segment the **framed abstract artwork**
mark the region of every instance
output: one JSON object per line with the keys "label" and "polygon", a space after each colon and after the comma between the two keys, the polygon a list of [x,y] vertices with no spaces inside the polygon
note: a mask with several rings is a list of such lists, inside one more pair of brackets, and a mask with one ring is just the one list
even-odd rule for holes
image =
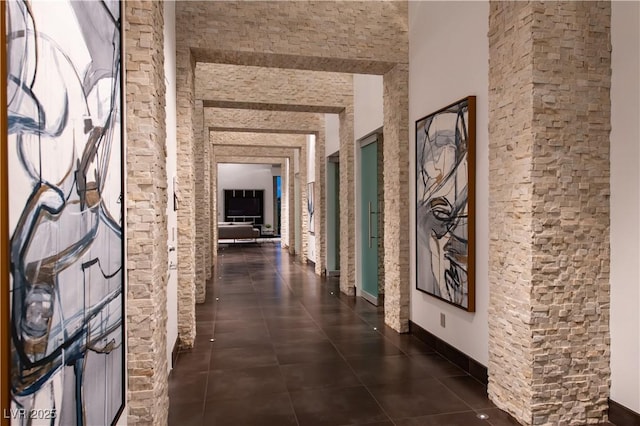
{"label": "framed abstract artwork", "polygon": [[[10,372],[10,343],[9,310],[10,306],[9,295],[9,257],[8,248],[9,244],[8,223],[8,192],[4,189],[8,187],[7,152],[7,119],[6,106],[7,102],[6,93],[6,48],[6,21],[5,2],[0,0],[0,115],[0,410],[2,414],[10,407],[10,386],[9,382]],[[9,420],[3,415],[0,418],[0,425],[4,426],[9,424]]]}
{"label": "framed abstract artwork", "polygon": [[1,345],[9,350],[8,381],[10,404],[2,414],[13,424],[30,424],[34,421],[55,425],[115,425],[123,410],[125,401],[124,250],[122,56],[122,9],[119,1],[9,1],[5,2],[6,24],[2,46],[6,65],[2,83],[6,98],[2,109],[7,115],[1,141],[7,149],[0,170],[8,170],[7,181],[2,183],[7,190],[7,202],[2,204],[2,216],[8,215],[7,234],[2,243],[7,249],[7,270],[3,258],[3,301],[9,300],[8,312],[2,309],[2,322],[10,325]]}
{"label": "framed abstract artwork", "polygon": [[470,312],[475,312],[475,118],[475,96],[470,96],[443,108],[416,121],[416,195],[416,289]]}
{"label": "framed abstract artwork", "polygon": [[313,235],[315,234],[315,217],[314,213],[315,209],[315,199],[314,201],[315,193],[315,186],[314,182],[308,182],[307,204],[307,208],[309,220],[308,229],[309,233]]}

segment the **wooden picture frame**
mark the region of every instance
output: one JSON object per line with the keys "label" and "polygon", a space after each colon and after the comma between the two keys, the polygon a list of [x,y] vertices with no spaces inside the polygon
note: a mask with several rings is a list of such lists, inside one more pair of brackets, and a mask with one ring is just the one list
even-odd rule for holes
{"label": "wooden picture frame", "polygon": [[8,247],[9,239],[8,206],[8,178],[7,155],[7,85],[6,78],[7,74],[6,57],[6,21],[5,2],[0,0],[0,129],[0,188],[3,188],[0,192],[0,412],[0,425],[9,426],[9,418],[5,415],[10,409],[10,350],[9,341],[10,337],[9,270],[9,254]]}
{"label": "wooden picture frame", "polygon": [[468,96],[416,121],[415,127],[416,137],[416,175],[415,179],[416,223],[416,289],[469,312],[475,312],[475,176],[476,96]]}
{"label": "wooden picture frame", "polygon": [[0,158],[0,199],[2,334],[2,419],[7,424],[27,424],[44,422],[60,424],[116,424],[124,410],[126,400],[125,259],[124,153],[123,6],[119,0],[95,2],[26,2],[11,0],[2,2],[2,63],[2,116]]}

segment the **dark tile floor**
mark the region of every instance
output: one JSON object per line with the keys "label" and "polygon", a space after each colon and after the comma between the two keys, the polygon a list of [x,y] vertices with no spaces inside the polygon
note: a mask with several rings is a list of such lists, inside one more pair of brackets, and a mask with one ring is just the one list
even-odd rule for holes
{"label": "dark tile floor", "polygon": [[[428,346],[409,335],[399,335],[384,326],[383,311],[362,300],[346,297],[340,293],[338,281],[333,279],[323,281],[314,275],[310,267],[298,264],[276,244],[229,245],[221,249],[213,282],[208,285],[206,303],[197,306],[197,336],[194,349],[180,353],[170,379],[170,425],[254,426],[409,425],[433,426],[518,425],[509,416],[494,407],[487,397],[485,387],[456,366],[439,356]],[[478,419],[479,412],[489,415],[489,420]]]}

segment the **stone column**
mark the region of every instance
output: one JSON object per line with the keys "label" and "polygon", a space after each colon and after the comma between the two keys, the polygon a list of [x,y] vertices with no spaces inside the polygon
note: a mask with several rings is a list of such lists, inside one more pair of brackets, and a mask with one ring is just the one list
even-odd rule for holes
{"label": "stone column", "polygon": [[377,238],[378,250],[378,292],[379,296],[384,295],[385,291],[384,255],[385,247],[384,240],[384,207],[385,203],[384,188],[384,137],[378,138],[377,147],[377,155],[378,177],[377,181],[378,189],[378,198],[379,202],[378,211],[378,234]]}
{"label": "stone column", "polygon": [[340,218],[340,291],[350,296],[355,295],[355,258],[356,254],[355,229],[356,224],[355,217],[355,181],[354,134],[353,125],[354,109],[352,100],[339,115],[340,149],[340,183],[339,194],[340,200],[339,204]]}
{"label": "stone column", "polygon": [[284,248],[289,249],[290,245],[289,228],[289,195],[290,197],[289,184],[290,180],[289,173],[289,162],[283,161],[281,176],[282,179],[281,184],[282,195],[281,206],[281,247]]}
{"label": "stone column", "polygon": [[308,229],[309,219],[308,204],[307,206],[308,199],[307,194],[308,190],[308,186],[307,182],[308,178],[307,166],[308,161],[307,154],[307,146],[305,142],[299,151],[299,174],[301,214],[300,221],[300,229],[296,230],[296,232],[300,232],[301,240],[301,246],[300,253],[296,253],[302,264],[307,264],[308,255],[308,242],[309,238]]}
{"label": "stone column", "polygon": [[295,171],[294,156],[289,157],[288,180],[288,217],[288,226],[289,252],[291,255],[295,254],[295,234],[297,231],[295,228]]}
{"label": "stone column", "polygon": [[213,139],[210,132],[207,131],[207,139],[209,142],[209,155],[211,168],[210,173],[210,224],[211,246],[211,259],[210,261],[212,266],[211,275],[215,277],[215,268],[217,264],[218,250],[218,233],[217,224],[218,220],[217,203],[217,186],[218,164],[216,160]]}
{"label": "stone column", "polygon": [[285,158],[282,158],[280,163],[281,169],[281,200],[280,209],[281,207],[280,216],[280,231],[281,247],[284,248],[285,246],[284,240],[284,236],[286,232],[286,224],[288,220],[288,211],[285,205],[287,196],[286,184],[287,180],[287,162]]}
{"label": "stone column", "polygon": [[315,264],[315,274],[320,275],[326,272],[327,267],[326,230],[326,168],[325,145],[325,132],[323,126],[316,134],[315,159],[315,201],[314,214],[316,263]]}
{"label": "stone column", "polygon": [[[180,345],[183,349],[193,347],[196,332],[195,321],[195,233],[194,184],[194,135],[193,131],[194,99],[194,72],[195,62],[188,46],[188,42],[180,39],[182,33],[177,31],[176,74],[177,120],[177,169],[179,197],[178,216],[178,327]],[[177,22],[177,27],[188,24],[181,22]]]}
{"label": "stone column", "polygon": [[491,285],[489,307],[489,396],[496,405],[527,425],[573,425],[596,424],[606,421],[610,381],[609,312],[609,160],[611,48],[610,41],[610,2],[555,2],[541,3],[491,2],[489,28],[490,62],[489,136],[490,144],[490,230],[489,281]]}
{"label": "stone column", "polygon": [[383,76],[384,130],[383,148],[384,164],[383,178],[384,184],[384,267],[385,289],[384,293],[385,323],[398,332],[408,332],[410,282],[409,211],[410,201],[409,178],[408,89],[408,64],[398,64]]}
{"label": "stone column", "polygon": [[196,303],[204,303],[206,295],[206,278],[205,274],[206,252],[205,246],[206,242],[206,237],[205,235],[207,227],[205,211],[208,209],[205,206],[205,167],[206,159],[204,155],[204,110],[202,100],[196,100],[194,104],[193,126],[194,130],[194,184],[195,182],[193,206],[195,215],[195,297]]}
{"label": "stone column", "polygon": [[166,305],[166,289],[168,270],[166,243],[168,235],[166,222],[167,194],[165,147],[166,136],[165,121],[165,94],[164,71],[163,3],[151,1],[129,1],[124,3],[126,91],[126,149],[127,175],[126,201],[127,269],[127,295],[126,312],[128,391],[128,425],[149,425],[166,424],[168,415],[168,383],[166,349],[167,312]]}
{"label": "stone column", "polygon": [[204,167],[204,175],[202,184],[204,188],[204,195],[202,203],[203,214],[204,254],[203,258],[204,264],[204,271],[205,289],[206,287],[206,281],[212,277],[212,270],[213,266],[212,259],[212,241],[211,192],[212,186],[211,175],[212,163],[210,154],[211,148],[208,128],[205,126],[202,130],[202,136],[204,141],[202,155],[205,160]]}

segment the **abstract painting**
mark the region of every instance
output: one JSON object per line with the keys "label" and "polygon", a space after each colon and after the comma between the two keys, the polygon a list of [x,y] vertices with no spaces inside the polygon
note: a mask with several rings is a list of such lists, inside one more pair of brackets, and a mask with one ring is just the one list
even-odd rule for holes
{"label": "abstract painting", "polygon": [[437,111],[417,121],[416,126],[416,283],[417,289],[470,312],[475,311],[474,263],[475,153],[475,97],[470,96]]}
{"label": "abstract painting", "polygon": [[10,278],[10,379],[11,409],[7,412],[14,424],[35,424],[68,425],[108,425],[117,421],[124,407],[125,378],[123,275],[124,268],[123,223],[122,92],[121,47],[122,13],[119,1],[27,1],[11,0],[6,3],[6,48],[7,128],[3,140],[8,144],[8,187]]}
{"label": "abstract painting", "polygon": [[308,183],[307,204],[307,208],[309,220],[308,230],[310,234],[314,235],[315,231],[315,220],[314,211],[315,207],[314,202],[314,182]]}

